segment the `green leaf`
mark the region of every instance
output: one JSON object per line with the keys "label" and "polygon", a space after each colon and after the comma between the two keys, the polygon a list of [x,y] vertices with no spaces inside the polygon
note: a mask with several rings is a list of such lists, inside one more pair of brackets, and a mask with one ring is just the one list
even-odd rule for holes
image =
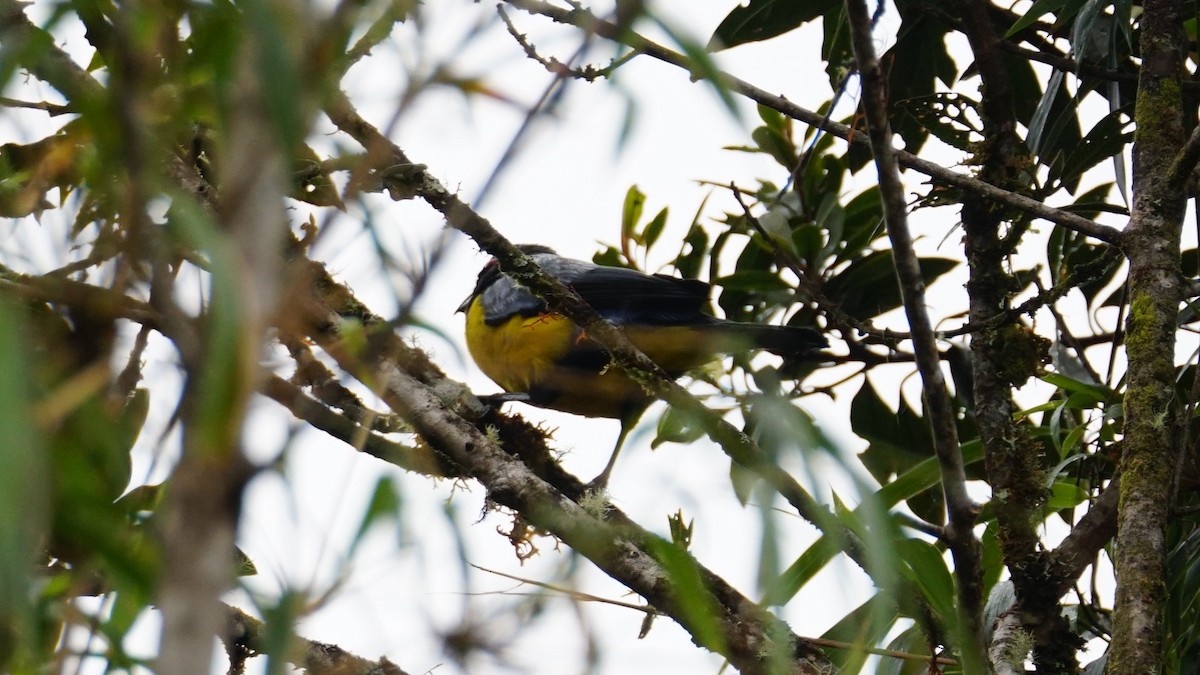
{"label": "green leaf", "polygon": [[943,622],[956,622],[954,582],[941,551],[927,541],[915,539],[903,539],[893,543],[894,550],[905,564],[901,569],[910,582],[915,583],[930,606]]}
{"label": "green leaf", "polygon": [[661,235],[662,232],[665,227],[669,211],[668,207],[663,207],[646,226],[641,234],[641,243],[647,251],[651,248]]}
{"label": "green leaf", "polygon": [[[910,499],[940,484],[941,477],[940,468],[936,457],[930,457],[918,463],[889,481],[876,493],[877,498],[888,507]],[[963,444],[961,448],[964,464],[970,466],[983,461],[983,451],[981,442],[976,439]]]}
{"label": "green leaf", "polygon": [[823,535],[808,548],[766,589],[762,603],[766,606],[776,606],[785,604],[840,552],[840,548],[831,537]]}
{"label": "green leaf", "polygon": [[703,265],[707,258],[709,237],[704,228],[697,223],[693,223],[684,239],[680,253],[673,262],[674,267],[678,270],[682,277],[692,279],[698,278]]}
{"label": "green leaf", "polygon": [[869,245],[885,233],[885,229],[880,194],[878,186],[872,186],[850,200],[844,207],[843,232],[834,265],[856,258]]}
{"label": "green leaf", "polygon": [[842,87],[845,80],[855,67],[854,57],[851,42],[851,33],[844,3],[838,3],[836,7],[826,11],[823,17],[823,40],[821,53],[825,68],[831,87],[836,91]]}
{"label": "green leaf", "polygon": [[[946,36],[949,31],[947,24],[914,7],[900,5],[902,19],[895,44],[880,59],[889,64],[887,89],[893,105],[913,99],[931,95],[938,91],[938,81],[947,86],[953,84],[958,75],[958,68],[946,48]],[[923,125],[908,115],[893,115],[893,131],[904,140],[906,151],[917,153],[930,134]],[[852,170],[857,170],[871,161],[869,151],[856,144],[848,153]]]}
{"label": "green leaf", "polygon": [[603,250],[593,255],[592,261],[599,265],[614,267],[622,267],[629,268],[631,266],[620,251],[614,247],[608,246]]}
{"label": "green leaf", "polygon": [[636,185],[631,185],[627,190],[622,209],[621,222],[621,242],[634,241],[638,224],[642,216],[646,199],[646,195],[640,191]]}
{"label": "green leaf", "polygon": [[1032,152],[1038,155],[1043,149],[1043,134],[1046,123],[1050,116],[1055,99],[1061,94],[1067,95],[1063,88],[1064,71],[1055,69],[1052,73],[1045,88],[1045,91],[1035,111],[1029,126],[1026,142]]}
{"label": "green leaf", "polygon": [[792,287],[781,278],[777,272],[746,270],[748,271],[738,271],[730,275],[714,279],[712,283],[723,288],[733,290],[766,292],[771,291],[788,290]]}
{"label": "green leaf", "polygon": [[786,169],[790,170],[798,164],[796,148],[789,138],[779,131],[766,126],[759,126],[752,131],[751,136],[757,146],[764,152],[772,157],[775,161]]}
{"label": "green leaf", "polygon": [[680,546],[654,537],[647,542],[647,549],[667,573],[674,591],[674,597],[679,600],[679,608],[697,645],[720,652],[725,641],[718,622],[721,615],[711,594],[706,587],[695,560]]}
{"label": "green leaf", "polygon": [[982,133],[974,121],[977,115],[978,102],[957,92],[937,92],[926,96],[920,96],[897,102],[895,107],[911,116],[915,121],[944,143],[964,152],[972,152],[973,134]]}
{"label": "green leaf", "polygon": [[851,403],[850,414],[851,429],[870,444],[859,455],[860,460],[873,477],[882,484],[886,484],[893,476],[904,472],[933,455],[933,447],[927,423],[910,408],[902,397],[897,411],[891,410],[878,394],[868,378],[864,378],[863,383]]}
{"label": "green leaf", "polygon": [[[879,592],[843,617],[822,635],[823,639],[870,647],[880,643],[901,617],[894,599],[886,593]],[[840,672],[861,672],[867,653],[861,649],[849,649],[847,650],[830,650],[829,656]]]}
{"label": "green leaf", "polygon": [[[894,271],[892,254],[890,250],[874,252],[850,264],[847,268],[828,280],[825,287],[825,295],[838,304],[843,311],[859,319],[868,319],[900,307],[902,300],[900,290]],[[921,258],[920,265],[923,279],[927,286],[939,277],[958,266],[961,261],[945,258]]]}
{"label": "green leaf", "polygon": [[[908,654],[929,655],[929,639],[920,629],[918,625],[913,625],[898,635],[887,644],[887,649]],[[924,675],[929,672],[929,666],[918,661],[893,658],[882,658],[874,675]]]}
{"label": "green leaf", "polygon": [[799,2],[792,0],[751,0],[747,5],[734,8],[719,24],[709,41],[707,50],[716,51],[751,42],[764,40],[784,34],[824,14],[840,4],[832,0],[822,0]]}
{"label": "green leaf", "polygon": [[1082,6],[1074,21],[1071,40],[1072,50],[1079,61],[1091,63],[1108,61],[1108,50],[1114,45],[1110,38],[1112,27],[1112,17],[1103,12],[1109,5],[1114,4],[1113,0],[1087,0]]}
{"label": "green leaf", "polygon": [[1048,13],[1054,12],[1060,9],[1065,5],[1067,0],[1037,0],[1022,17],[1015,22],[1005,34],[1006,39],[1012,37],[1022,30],[1028,27],[1037,21],[1043,16]]}
{"label": "green leaf", "polygon": [[1061,184],[1068,187],[1076,184],[1084,173],[1104,161],[1122,154],[1125,147],[1133,141],[1132,120],[1127,120],[1129,112],[1125,107],[1108,114],[1093,126],[1082,139],[1078,141],[1068,150],[1061,168],[1057,171],[1051,171],[1048,177],[1047,185]]}
{"label": "green leaf", "polygon": [[1046,506],[1047,512],[1055,512],[1065,509],[1073,508],[1087,501],[1089,497],[1088,491],[1075,481],[1055,481],[1051,487],[1051,494]]}
{"label": "green leaf", "polygon": [[1076,406],[1080,408],[1089,407],[1094,407],[1098,404],[1109,400],[1117,393],[1106,387],[1076,380],[1059,373],[1049,373],[1041,377],[1042,380],[1072,394],[1078,393],[1087,397],[1079,401]]}
{"label": "green leaf", "polygon": [[761,104],[757,104],[756,109],[760,118],[768,128],[783,134],[786,134],[791,127],[790,119],[773,108]]}
{"label": "green leaf", "polygon": [[267,111],[282,148],[289,153],[302,145],[304,138],[305,120],[302,115],[306,107],[301,102],[307,97],[306,90],[313,85],[301,77],[298,54],[289,49],[295,40],[290,39],[289,28],[296,27],[297,18],[282,11],[281,6],[261,0],[243,0],[237,5],[244,13],[243,24],[247,30],[247,37],[254,36],[240,45],[244,59],[251,53],[257,57],[255,72],[262,89]]}
{"label": "green leaf", "polygon": [[670,406],[658,420],[656,436],[651,443],[651,448],[655,449],[666,443],[678,443],[687,444],[696,440],[705,435],[704,427],[698,421],[695,415]]}

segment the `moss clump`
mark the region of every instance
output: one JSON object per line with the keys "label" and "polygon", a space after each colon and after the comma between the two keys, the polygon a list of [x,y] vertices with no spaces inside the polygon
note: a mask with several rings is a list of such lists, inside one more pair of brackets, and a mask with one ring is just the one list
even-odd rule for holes
{"label": "moss clump", "polygon": [[976,338],[986,341],[984,353],[994,354],[993,366],[998,377],[1015,387],[1023,385],[1029,378],[1038,374],[1042,366],[1049,361],[1050,340],[1033,332],[1030,328],[1019,324],[1006,326],[990,331]]}

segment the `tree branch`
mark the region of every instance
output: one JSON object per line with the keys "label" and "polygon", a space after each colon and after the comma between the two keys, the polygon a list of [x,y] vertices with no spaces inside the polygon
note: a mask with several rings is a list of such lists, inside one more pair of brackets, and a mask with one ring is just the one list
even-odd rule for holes
{"label": "tree branch", "polygon": [[[894,264],[912,337],[917,366],[922,380],[925,405],[931,426],[933,444],[942,474],[941,482],[949,518],[945,537],[955,562],[961,626],[956,635],[965,672],[983,672],[981,546],[972,529],[979,510],[967,493],[965,472],[960,451],[955,417],[941,367],[934,333],[926,309],[924,283],[908,226],[904,191],[888,118],[884,76],[874,48],[873,25],[864,0],[847,0],[846,5],[855,57],[862,82],[862,102],[866,115],[871,147],[877,169],[887,231],[892,245]],[[951,627],[959,624],[951,617],[942,617]]]}
{"label": "tree branch", "polygon": [[1120,463],[1121,485],[1115,565],[1118,580],[1113,638],[1106,672],[1114,675],[1163,671],[1164,612],[1166,567],[1166,527],[1170,512],[1177,448],[1174,353],[1178,308],[1183,296],[1180,262],[1180,237],[1187,195],[1169,179],[1176,152],[1185,145],[1181,83],[1188,45],[1182,26],[1184,14],[1181,0],[1146,0],[1140,24],[1142,62],[1135,115],[1137,131],[1133,148],[1133,206],[1124,244],[1130,265],[1128,285],[1130,306],[1126,327],[1127,387],[1124,403],[1124,445]]}
{"label": "tree branch", "polygon": [[[978,425],[999,528],[997,539],[1012,579],[1019,609],[1009,618],[1033,636],[1034,661],[1040,673],[1073,672],[1078,669],[1076,654],[1078,639],[1064,620],[1055,586],[1045,583],[1051,563],[1036,532],[1047,497],[1042,443],[1033,437],[1029,425],[1013,418],[1016,408],[1011,391],[1039,372],[1048,342],[1024,326],[1015,316],[1008,316],[1013,279],[1006,269],[1008,254],[1014,248],[1001,238],[1004,214],[979,194],[967,192],[963,202],[964,244],[970,276],[967,284],[971,323],[988,327],[972,336],[971,344],[975,418]],[[965,0],[958,7],[981,80],[981,121],[987,132],[972,163],[980,166],[980,179],[1002,187],[1019,186],[1021,178],[1013,158],[1021,156],[1012,86],[986,0]],[[1024,654],[1008,656],[1023,661]]]}
{"label": "tree branch", "polygon": [[[565,496],[448,407],[432,389],[400,368],[394,360],[369,352],[359,359],[337,343],[322,339],[322,345],[341,367],[371,386],[390,407],[409,421],[426,442],[485,486],[491,501],[515,510],[534,527],[554,535],[685,628],[700,645],[725,655],[736,668],[747,673],[770,672],[777,659],[784,658],[795,673],[819,673],[830,664],[820,651],[792,633],[777,618],[737,592],[676,545],[654,536],[612,510],[599,518]],[[692,570],[701,585],[685,594],[674,576],[679,569]]]}
{"label": "tree branch", "polygon": [[405,470],[436,477],[445,477],[447,468],[429,449],[418,446],[406,446],[389,440],[343,415],[339,414],[305,394],[301,388],[277,376],[270,376],[262,386],[261,392],[281,404],[297,418],[360,451],[371,455]]}
{"label": "tree branch", "polygon": [[[943,184],[976,192],[996,202],[1113,245],[1120,245],[1121,231],[1079,216],[949,169],[904,151],[894,151],[900,165],[917,171]],[[563,9],[539,0],[504,0],[509,4],[531,13],[545,16],[557,22],[587,30],[630,47],[651,57],[684,69],[695,77],[700,75],[689,58],[655,43],[625,28],[620,29],[611,23],[600,19],[584,9]],[[826,115],[804,109],[781,96],[769,93],[728,73],[720,72],[715,86],[723,87],[792,118],[821,129],[845,141],[866,146],[869,141],[851,128],[827,119]]]}

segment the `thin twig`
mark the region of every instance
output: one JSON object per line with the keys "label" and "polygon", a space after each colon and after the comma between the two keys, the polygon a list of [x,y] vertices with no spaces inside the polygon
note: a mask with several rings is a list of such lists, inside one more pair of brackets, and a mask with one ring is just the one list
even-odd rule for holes
{"label": "thin twig", "polygon": [[31,109],[44,111],[53,116],[65,114],[71,114],[77,112],[70,106],[50,103],[45,101],[26,101],[5,97],[0,97],[0,106]]}
{"label": "thin twig", "polygon": [[[947,185],[977,192],[997,202],[1110,244],[1119,245],[1122,236],[1120,231],[1069,212],[954,171],[904,151],[894,151],[899,164],[917,171]],[[539,0],[505,0],[508,4],[568,25],[572,25],[624,44],[648,56],[682,68],[694,75],[698,72],[689,58],[651,41],[629,30],[622,30],[581,8],[563,9]],[[825,115],[801,107],[781,96],[769,93],[724,71],[717,74],[719,85],[765,106],[852,143],[868,146],[870,142],[861,134],[844,125],[827,120]]]}

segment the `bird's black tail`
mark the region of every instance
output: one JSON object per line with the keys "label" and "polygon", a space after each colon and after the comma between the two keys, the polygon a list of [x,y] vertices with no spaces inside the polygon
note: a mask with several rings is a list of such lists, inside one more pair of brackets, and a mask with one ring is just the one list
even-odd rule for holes
{"label": "bird's black tail", "polygon": [[722,321],[713,326],[727,344],[722,346],[721,351],[734,352],[761,349],[786,358],[806,360],[819,357],[822,349],[829,346],[828,342],[822,334],[815,329],[804,327],[768,325],[727,321]]}

